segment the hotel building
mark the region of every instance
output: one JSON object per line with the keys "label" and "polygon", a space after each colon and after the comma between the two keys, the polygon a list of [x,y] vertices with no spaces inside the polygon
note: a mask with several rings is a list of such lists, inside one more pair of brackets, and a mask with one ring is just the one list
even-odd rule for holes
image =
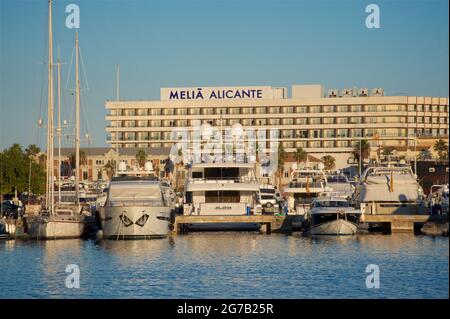
{"label": "hotel building", "polygon": [[244,127],[275,129],[279,129],[279,140],[287,151],[291,152],[300,147],[317,157],[332,153],[338,161],[347,161],[355,143],[362,139],[370,140],[373,152],[383,146],[393,146],[400,152],[409,152],[415,147],[430,146],[433,141],[439,138],[448,138],[449,106],[448,97],[408,96],[387,96],[382,89],[363,89],[326,90],[320,85],[292,85],[290,97],[288,97],[287,88],[262,87],[162,88],[160,101],[107,101],[105,105],[107,110],[106,120],[107,142],[113,147],[132,147],[145,148],[168,147],[172,145],[171,132],[174,128],[191,127],[195,119],[219,128],[231,127],[234,123],[239,123]]}

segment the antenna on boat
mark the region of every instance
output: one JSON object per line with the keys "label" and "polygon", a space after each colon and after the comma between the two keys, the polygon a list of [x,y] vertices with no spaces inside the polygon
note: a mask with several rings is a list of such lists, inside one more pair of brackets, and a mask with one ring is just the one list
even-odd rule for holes
{"label": "antenna on boat", "polygon": [[[120,99],[119,93],[120,85],[120,66],[118,63],[116,66],[116,101],[118,102]],[[119,138],[118,134],[119,130],[116,130],[116,151],[117,159],[115,165],[115,175],[117,175],[118,167],[120,158],[119,153],[119,142],[118,138]],[[116,118],[117,116],[116,123],[116,127],[118,128],[119,109],[117,107],[116,109]]]}
{"label": "antenna on boat", "polygon": [[58,138],[58,203],[62,202],[61,201],[61,138],[62,134],[61,121],[61,92],[60,87],[61,73],[60,50],[59,46],[58,45],[57,52],[57,73],[58,103],[58,126],[56,130]]}

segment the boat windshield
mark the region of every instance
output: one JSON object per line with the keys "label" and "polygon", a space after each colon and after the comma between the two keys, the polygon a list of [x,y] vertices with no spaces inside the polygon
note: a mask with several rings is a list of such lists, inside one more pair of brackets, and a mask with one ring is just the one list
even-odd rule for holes
{"label": "boat windshield", "polygon": [[330,175],[332,176],[327,176],[327,182],[330,183],[348,183],[348,181],[346,177],[345,176],[337,175]]}
{"label": "boat windshield", "polygon": [[125,187],[117,185],[111,185],[109,192],[109,202],[112,206],[116,206],[126,204],[137,204],[157,206],[164,206],[164,203],[161,191],[159,185],[137,185],[129,186]]}
{"label": "boat windshield", "polygon": [[314,203],[314,207],[349,207],[349,206],[348,202],[344,201],[317,201]]}

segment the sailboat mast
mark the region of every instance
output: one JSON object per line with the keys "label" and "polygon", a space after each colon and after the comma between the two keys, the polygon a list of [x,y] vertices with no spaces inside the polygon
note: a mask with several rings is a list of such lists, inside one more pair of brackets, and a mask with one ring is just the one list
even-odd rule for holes
{"label": "sailboat mast", "polygon": [[57,68],[57,74],[58,96],[58,126],[57,130],[58,140],[58,203],[62,202],[61,201],[61,137],[62,133],[61,124],[61,106],[60,81],[61,75],[60,66],[61,66],[59,54],[59,48],[58,46]]}
{"label": "sailboat mast", "polygon": [[76,115],[75,132],[75,158],[76,163],[75,170],[75,185],[76,203],[79,204],[79,186],[80,164],[80,131],[80,97],[79,74],[79,57],[78,36],[78,32],[76,32],[75,46],[76,54],[75,64],[76,98],[76,107],[75,111]]}
{"label": "sailboat mast", "polygon": [[54,187],[53,178],[54,164],[53,159],[54,151],[53,147],[54,141],[54,103],[53,80],[53,48],[52,25],[52,0],[49,0],[48,3],[49,17],[48,30],[49,41],[48,54],[48,114],[47,137],[47,170],[46,199],[46,208],[50,210],[50,214],[53,214],[54,202]]}

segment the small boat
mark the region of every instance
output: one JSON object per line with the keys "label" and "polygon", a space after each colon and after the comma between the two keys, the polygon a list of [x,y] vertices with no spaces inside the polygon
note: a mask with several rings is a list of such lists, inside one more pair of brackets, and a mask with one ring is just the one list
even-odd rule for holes
{"label": "small boat", "polygon": [[449,210],[449,185],[447,184],[445,185],[432,185],[430,189],[430,193],[428,197],[428,201],[430,209],[431,215],[438,215],[447,214],[448,216]]}
{"label": "small boat", "polygon": [[326,175],[327,181],[328,186],[332,189],[331,193],[332,191],[333,196],[339,197],[348,198],[348,199],[352,197],[354,190],[354,186],[353,186],[345,175],[339,172],[334,173],[336,174],[328,174]]}
{"label": "small boat", "polygon": [[354,235],[357,233],[359,221],[361,216],[361,211],[352,208],[347,200],[341,197],[336,197],[322,196],[324,197],[319,197],[313,200],[307,219],[309,226],[305,229],[305,234],[320,235]]}

